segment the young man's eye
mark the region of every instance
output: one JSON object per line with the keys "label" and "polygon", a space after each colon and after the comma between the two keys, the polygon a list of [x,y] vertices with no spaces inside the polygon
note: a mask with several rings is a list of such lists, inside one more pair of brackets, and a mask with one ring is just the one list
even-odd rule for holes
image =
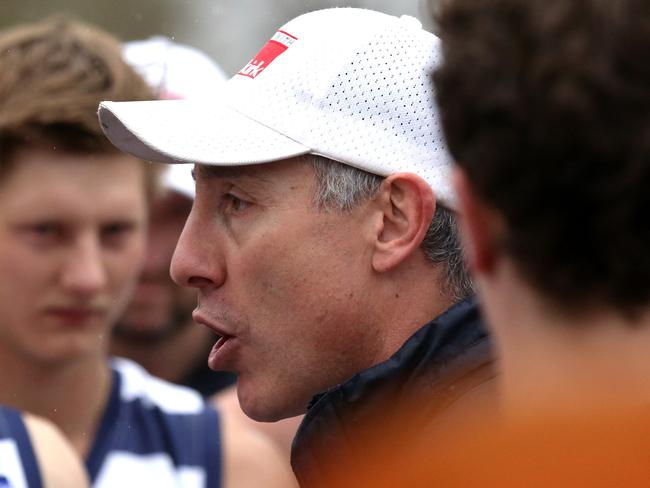
{"label": "young man's eye", "polygon": [[39,247],[52,245],[61,241],[65,236],[65,230],[64,226],[55,222],[38,222],[21,226],[20,229],[22,235],[31,243]]}
{"label": "young man's eye", "polygon": [[34,224],[29,227],[29,231],[34,234],[42,236],[60,234],[62,230],[61,226],[54,223],[45,222],[41,223]]}
{"label": "young man's eye", "polygon": [[111,243],[115,243],[125,238],[136,228],[135,224],[128,222],[121,222],[105,225],[101,230],[101,237],[104,242]]}
{"label": "young man's eye", "polygon": [[64,232],[63,226],[56,223],[50,222],[41,222],[43,223],[38,223],[27,226],[26,230],[32,238],[42,240],[59,238],[63,236]]}
{"label": "young man's eye", "polygon": [[130,231],[134,228],[134,225],[130,223],[116,223],[110,224],[105,226],[102,230],[104,235],[116,235],[126,233]]}

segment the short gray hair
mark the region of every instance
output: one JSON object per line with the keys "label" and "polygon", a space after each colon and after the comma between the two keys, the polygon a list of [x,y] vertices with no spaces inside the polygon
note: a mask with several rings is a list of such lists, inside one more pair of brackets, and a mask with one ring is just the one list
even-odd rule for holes
{"label": "short gray hair", "polygon": [[[313,167],[316,177],[316,188],[314,194],[314,205],[326,211],[349,211],[362,202],[372,197],[378,190],[384,178],[382,177],[318,155],[309,154],[303,157]],[[431,263],[444,265],[446,269],[446,280],[440,284],[442,292],[451,295],[455,301],[459,301],[473,294],[473,286],[464,262],[455,214],[441,205],[437,205],[434,216],[421,245],[426,256]]]}

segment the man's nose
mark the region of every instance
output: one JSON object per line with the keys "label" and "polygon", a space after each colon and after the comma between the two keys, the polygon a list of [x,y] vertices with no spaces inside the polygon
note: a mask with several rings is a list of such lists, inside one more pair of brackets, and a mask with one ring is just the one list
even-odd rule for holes
{"label": "man's nose", "polygon": [[195,216],[193,210],[190,214],[176,246],[171,264],[170,271],[173,280],[180,286],[196,288],[218,287],[222,285],[226,278],[226,270],[225,261],[218,238],[210,232],[210,226],[202,224]]}

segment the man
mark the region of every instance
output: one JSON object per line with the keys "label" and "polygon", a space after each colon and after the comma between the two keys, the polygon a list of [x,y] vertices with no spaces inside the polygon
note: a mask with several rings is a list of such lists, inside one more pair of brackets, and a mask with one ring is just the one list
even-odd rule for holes
{"label": "man", "polygon": [[99,487],[134,485],[169,486],[258,486],[262,482],[286,486],[289,481],[267,442],[206,406],[198,393],[156,379],[128,360],[106,360],[111,328],[124,309],[141,267],[145,246],[148,197],[153,181],[149,165],[117,152],[104,138],[96,123],[95,105],[104,98],[127,100],[152,99],[152,93],[143,80],[123,61],[120,44],[110,36],[89,26],[59,18],[20,27],[0,33],[0,151],[2,167],[0,187],[0,402],[48,418],[59,427],[85,461],[92,484]]}
{"label": "man", "polygon": [[[491,354],[472,301],[463,300],[471,293],[457,241],[447,154],[439,134],[430,74],[437,61],[437,40],[410,17],[398,18],[367,10],[343,8],[318,11],[298,17],[281,28],[255,58],[222,88],[223,103],[200,104],[178,101],[147,103],[102,103],[99,118],[110,141],[133,154],[163,162],[195,162],[196,199],[171,263],[175,282],[198,290],[199,302],[193,318],[221,336],[209,356],[210,367],[238,372],[238,398],[245,413],[254,419],[269,421],[307,412],[293,445],[292,463],[301,485],[333,486],[330,476],[401,446],[387,444],[398,436],[450,428],[444,421],[466,409],[490,406]],[[386,446],[368,445],[366,433],[376,427],[385,432]],[[399,413],[403,404],[420,406],[410,417]]]}
{"label": "man", "polygon": [[29,414],[23,414],[8,407],[0,406],[0,486],[4,488],[16,488],[21,487],[38,488],[43,487],[66,488],[87,487],[88,483],[86,475],[78,456],[56,427],[47,421]]}
{"label": "man", "polygon": [[482,294],[482,301],[499,346],[503,369],[501,380],[505,407],[511,418],[557,415],[581,418],[613,410],[617,418],[640,409],[646,416],[650,397],[650,363],[647,352],[650,345],[650,229],[648,225],[650,170],[648,145],[650,129],[650,70],[645,58],[650,49],[650,4],[639,0],[585,1],[488,0],[480,3],[458,0],[446,6],[440,19],[445,61],[435,75],[443,123],[451,151],[460,166],[456,179],[465,225],[469,261]]}

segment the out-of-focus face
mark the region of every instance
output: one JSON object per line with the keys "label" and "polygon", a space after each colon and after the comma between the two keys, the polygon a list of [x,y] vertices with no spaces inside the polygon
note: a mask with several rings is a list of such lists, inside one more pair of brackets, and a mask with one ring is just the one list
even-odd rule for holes
{"label": "out-of-focus face", "polygon": [[146,198],[143,165],[124,155],[85,156],[29,148],[18,154],[15,166],[0,184],[0,353],[42,363],[57,363],[71,361],[90,355],[105,354],[110,329],[126,304],[142,264],[146,230]]}
{"label": "out-of-focus face", "polygon": [[243,411],[256,420],[272,420],[303,412],[313,395],[345,380],[374,361],[382,339],[373,316],[371,249],[374,237],[370,206],[363,205],[349,213],[325,212],[313,206],[314,174],[311,166],[297,159],[261,165],[233,168],[196,167],[197,197],[172,261],[172,275],[178,284],[198,288],[199,302],[193,318],[223,335],[208,358],[211,368],[238,372],[238,395]]}
{"label": "out-of-focus face", "polygon": [[152,341],[164,339],[192,323],[191,317],[192,311],[196,305],[196,290],[180,287],[171,280],[169,269],[173,253],[184,225],[192,206],[192,199],[173,191],[167,191],[153,202],[151,208],[145,264],[134,293],[126,311],[116,326],[115,333],[125,340]]}

